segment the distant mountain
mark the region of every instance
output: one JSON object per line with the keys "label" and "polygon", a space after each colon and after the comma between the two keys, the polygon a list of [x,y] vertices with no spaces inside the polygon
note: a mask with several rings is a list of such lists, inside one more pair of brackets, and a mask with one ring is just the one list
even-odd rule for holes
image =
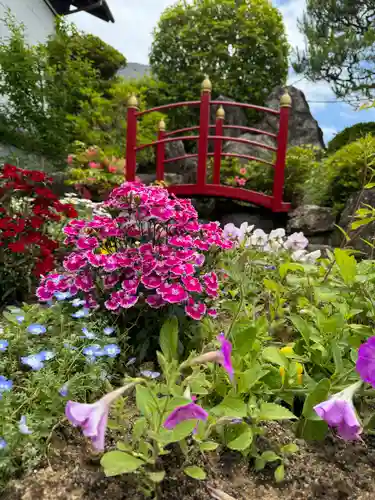
{"label": "distant mountain", "polygon": [[128,63],[126,67],[127,68],[122,69],[118,71],[118,75],[123,77],[127,79],[136,78],[142,77],[142,76],[150,74],[150,66],[142,64],[136,63]]}

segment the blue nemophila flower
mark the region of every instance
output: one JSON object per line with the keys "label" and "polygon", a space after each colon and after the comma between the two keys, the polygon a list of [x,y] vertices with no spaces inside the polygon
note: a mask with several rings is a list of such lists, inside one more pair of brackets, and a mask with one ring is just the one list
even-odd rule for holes
{"label": "blue nemophila flower", "polygon": [[128,366],[133,365],[136,361],[136,357],[131,357],[133,358],[130,358],[126,364],[126,366]]}
{"label": "blue nemophila flower", "polygon": [[109,344],[103,347],[103,352],[108,356],[112,358],[116,357],[121,351],[121,349],[115,344]]}
{"label": "blue nemophila flower", "polygon": [[66,383],[59,389],[59,393],[62,397],[66,397],[68,394],[68,383]]}
{"label": "blue nemophila flower", "polygon": [[20,324],[24,321],[25,317],[22,315],[17,315],[16,318],[17,322]]}
{"label": "blue nemophila flower", "polygon": [[74,318],[80,318],[85,317],[89,315],[89,309],[85,308],[83,308],[70,315]]}
{"label": "blue nemophila flower", "polygon": [[54,297],[59,301],[63,301],[68,299],[71,298],[71,293],[69,291],[65,292],[61,292],[57,291],[59,292],[55,292]]}
{"label": "blue nemophila flower", "polygon": [[103,355],[102,354],[101,348],[99,345],[95,344],[84,348],[83,351],[82,351],[85,356],[94,358],[97,356]]}
{"label": "blue nemophila flower", "polygon": [[67,349],[71,351],[76,351],[78,350],[77,347],[72,346],[67,343],[64,343],[63,346]]}
{"label": "blue nemophila flower", "polygon": [[160,375],[160,373],[159,372],[155,372],[147,370],[144,370],[140,372],[143,376],[148,378],[155,379],[159,377]]}
{"label": "blue nemophila flower", "polygon": [[79,307],[85,305],[86,301],[84,300],[82,300],[78,298],[77,298],[72,301],[71,300],[71,304],[75,307]]}
{"label": "blue nemophila flower", "polygon": [[32,324],[27,327],[27,331],[32,334],[37,335],[39,335],[45,333],[47,331],[45,326],[40,324]]}
{"label": "blue nemophila flower", "polygon": [[97,338],[95,334],[93,332],[87,331],[89,330],[85,327],[83,327],[82,330],[83,334],[84,332],[84,337],[80,337],[80,338],[95,339]]}
{"label": "blue nemophila flower", "polygon": [[7,447],[7,443],[1,436],[0,438],[0,450],[4,449]]}
{"label": "blue nemophila flower", "polygon": [[0,352],[5,352],[8,346],[9,345],[7,340],[3,339],[0,339]]}
{"label": "blue nemophila flower", "polygon": [[41,361],[47,361],[52,359],[55,357],[55,353],[52,351],[48,350],[44,350],[40,352],[39,352],[38,356],[43,360]]}
{"label": "blue nemophila flower", "polygon": [[27,425],[26,420],[26,416],[21,416],[19,423],[19,430],[21,434],[23,434],[27,435],[32,434],[32,432]]}
{"label": "blue nemophila flower", "polygon": [[104,327],[103,333],[108,336],[109,336],[116,330],[112,327],[106,327],[105,329]]}
{"label": "blue nemophila flower", "polygon": [[276,270],[276,266],[272,265],[265,265],[264,268],[266,270]]}
{"label": "blue nemophila flower", "polygon": [[0,395],[2,392],[9,391],[12,389],[13,383],[12,381],[1,375],[0,378]]}
{"label": "blue nemophila flower", "polygon": [[39,370],[44,367],[43,358],[39,355],[41,354],[32,354],[34,355],[24,356],[26,357],[21,357],[21,362],[26,365],[27,365],[36,371]]}

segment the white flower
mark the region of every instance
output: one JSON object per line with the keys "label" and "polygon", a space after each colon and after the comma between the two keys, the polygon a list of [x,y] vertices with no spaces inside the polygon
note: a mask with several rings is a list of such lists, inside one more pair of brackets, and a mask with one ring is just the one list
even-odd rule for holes
{"label": "white flower", "polygon": [[261,229],[256,229],[253,233],[249,239],[251,245],[256,246],[265,246],[268,240],[268,235]]}
{"label": "white flower", "polygon": [[320,258],[321,256],[321,250],[317,250],[307,254],[305,257],[305,262],[312,264],[316,262],[316,260]]}
{"label": "white flower", "polygon": [[302,232],[298,232],[300,233],[294,233],[288,237],[283,246],[287,249],[293,250],[294,251],[301,250],[305,249],[308,245],[309,242]]}
{"label": "white flower", "polygon": [[232,240],[234,240],[240,237],[241,233],[240,234],[240,229],[236,227],[233,223],[229,223],[225,225],[223,231],[225,239],[226,238]]}
{"label": "white flower", "polygon": [[283,239],[284,238],[286,233],[284,228],[278,228],[276,229],[271,231],[269,235],[269,240],[279,239]]}
{"label": "white flower", "polygon": [[239,242],[242,243],[245,241],[250,234],[253,229],[254,229],[254,225],[249,225],[247,222],[243,222],[240,227],[239,230]]}
{"label": "white flower", "polygon": [[292,260],[296,261],[297,262],[304,262],[304,259],[307,253],[307,251],[305,250],[297,250],[293,252],[291,256]]}
{"label": "white flower", "polygon": [[265,245],[263,250],[266,252],[276,252],[280,250],[283,246],[281,242],[276,239],[273,239],[269,238],[268,243]]}

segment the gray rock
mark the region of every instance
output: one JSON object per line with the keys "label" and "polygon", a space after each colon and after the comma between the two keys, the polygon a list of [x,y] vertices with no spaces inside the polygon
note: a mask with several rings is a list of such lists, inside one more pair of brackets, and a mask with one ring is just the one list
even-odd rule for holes
{"label": "gray rock", "polygon": [[330,207],[320,207],[316,205],[302,205],[289,214],[289,220],[287,226],[288,232],[297,232],[302,231],[306,236],[315,235],[318,233],[326,233],[334,230],[335,218]]}
{"label": "gray rock", "polygon": [[[190,177],[196,172],[197,164],[197,158],[188,158],[186,159],[177,161],[165,164],[165,168],[164,169],[166,173],[177,173],[184,176]],[[165,158],[168,159],[180,157],[185,155],[186,152],[183,141],[176,141],[176,142],[165,143]]]}
{"label": "gray rock", "polygon": [[[245,112],[243,108],[236,107],[232,106],[223,106],[225,111],[225,119],[224,121],[225,125],[229,125],[248,126],[248,120]],[[224,129],[224,135],[232,137],[238,137],[242,134],[240,130],[232,129]],[[220,105],[215,105],[211,107],[211,119],[210,123],[215,125],[216,121],[216,113]],[[228,101],[235,102],[234,100],[228,97],[220,95],[216,100],[221,101]],[[211,129],[211,135],[214,135],[214,129]]]}
{"label": "gray rock", "polygon": [[[323,137],[323,133],[317,122],[313,117],[303,92],[297,88],[289,85],[287,88],[292,100],[292,104],[289,121],[289,136],[288,140],[289,146],[311,145],[323,149],[325,148]],[[274,133],[278,133],[279,121],[278,117],[267,113],[262,113],[261,118],[253,127]],[[272,92],[266,101],[264,106],[274,109],[279,109],[280,105],[280,98],[284,92],[284,87],[278,86]]]}
{"label": "gray rock", "polygon": [[[338,225],[348,233],[352,240],[348,246],[362,252],[367,256],[373,258],[374,250],[362,240],[366,240],[372,242],[375,235],[375,222],[372,222],[353,231],[350,230],[351,223],[353,222],[356,210],[364,205],[370,205],[371,207],[375,207],[375,188],[371,188],[354,194],[350,196],[341,215]],[[333,239],[334,246],[340,246],[343,242],[344,237],[338,229],[334,232]]]}
{"label": "gray rock", "polygon": [[[260,146],[252,145],[244,143],[234,142],[228,141],[223,148],[225,152],[230,153],[241,154],[251,156],[268,161],[272,162],[275,155],[273,151],[261,148]],[[239,138],[258,142],[267,146],[276,147],[276,141],[271,137],[265,135],[261,135],[249,133],[245,133]],[[239,158],[239,162],[245,164],[250,160]]]}

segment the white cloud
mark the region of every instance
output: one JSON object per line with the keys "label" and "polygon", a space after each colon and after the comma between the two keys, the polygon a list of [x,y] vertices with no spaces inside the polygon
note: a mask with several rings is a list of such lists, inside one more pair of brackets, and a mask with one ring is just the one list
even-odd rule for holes
{"label": "white cloud", "polygon": [[168,6],[175,2],[172,0],[132,0],[128,1],[120,0],[106,0],[109,6],[115,19],[115,24],[107,23],[85,12],[80,13],[69,16],[70,20],[75,22],[78,28],[98,36],[124,54],[128,61],[148,64],[148,56],[152,40],[152,32],[158,21],[163,10]]}
{"label": "white cloud", "polygon": [[272,2],[277,6],[283,17],[289,42],[292,48],[292,49],[299,48],[304,48],[304,39],[303,35],[299,32],[297,24],[297,20],[302,17],[303,11],[304,13],[306,3],[305,0],[290,0],[290,1],[279,6],[277,1]]}

